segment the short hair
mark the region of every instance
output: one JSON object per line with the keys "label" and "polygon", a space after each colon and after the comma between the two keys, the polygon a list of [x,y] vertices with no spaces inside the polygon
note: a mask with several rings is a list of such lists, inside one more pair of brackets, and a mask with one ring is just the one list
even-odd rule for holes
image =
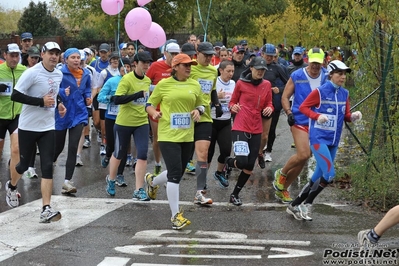
{"label": "short hair", "polygon": [[134,42],[128,42],[126,46],[126,48],[130,46],[133,46],[136,50],[136,46]]}
{"label": "short hair", "polygon": [[234,63],[230,60],[225,60],[221,61],[219,65],[219,69],[224,69],[229,65],[235,66],[234,65]]}

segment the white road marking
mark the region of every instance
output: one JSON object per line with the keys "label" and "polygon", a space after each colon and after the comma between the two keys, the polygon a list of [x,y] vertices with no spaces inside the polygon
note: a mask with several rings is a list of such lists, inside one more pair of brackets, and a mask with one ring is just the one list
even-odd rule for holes
{"label": "white road marking", "polygon": [[268,256],[269,259],[274,258],[290,258],[297,257],[310,256],[314,254],[313,252],[302,250],[293,249],[285,248],[277,248],[273,247],[269,250],[272,251],[283,252],[287,254],[283,254],[269,255]]}
{"label": "white road marking", "polygon": [[127,264],[130,260],[130,258],[116,257],[105,257],[103,261],[99,264],[96,266],[125,266],[129,264]]}
{"label": "white road marking", "polygon": [[175,248],[188,248],[193,249],[191,248],[206,249],[229,249],[248,250],[265,250],[265,247],[261,246],[256,246],[236,245],[200,245],[192,244],[188,244],[186,245],[169,245],[166,247]]}

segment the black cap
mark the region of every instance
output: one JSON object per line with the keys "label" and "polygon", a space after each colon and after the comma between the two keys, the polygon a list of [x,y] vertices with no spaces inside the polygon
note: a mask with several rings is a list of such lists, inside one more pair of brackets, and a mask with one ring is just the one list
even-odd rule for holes
{"label": "black cap", "polygon": [[223,47],[223,43],[221,42],[215,42],[214,45],[215,48],[219,48]]}
{"label": "black cap", "polygon": [[186,43],[181,46],[181,52],[190,56],[190,55],[194,55],[196,54],[195,47],[193,44],[189,43]]}
{"label": "black cap", "polygon": [[263,69],[267,70],[267,65],[266,61],[263,57],[259,56],[257,56],[253,58],[249,64],[249,66],[251,66],[255,68],[256,69]]}
{"label": "black cap", "polygon": [[40,57],[40,50],[35,46],[31,46],[28,50],[27,52],[30,57]]}
{"label": "black cap", "polygon": [[109,60],[113,58],[120,58],[119,52],[115,51],[111,53],[109,57]]}
{"label": "black cap", "polygon": [[99,52],[103,51],[107,52],[110,51],[110,47],[109,44],[105,43],[103,43],[99,46],[99,50],[98,50]]}
{"label": "black cap", "polygon": [[216,53],[213,48],[213,45],[211,43],[207,42],[200,42],[202,43],[198,44],[198,49],[197,47],[198,52],[200,52],[204,54],[210,55],[211,54],[216,54]]}
{"label": "black cap", "polygon": [[143,61],[143,62],[150,61],[152,62],[153,60],[148,52],[140,52],[136,53],[133,60],[134,62]]}
{"label": "black cap", "polygon": [[248,45],[247,40],[241,40],[239,44],[242,46],[243,45]]}
{"label": "black cap", "polygon": [[118,69],[120,69],[122,66],[122,62],[124,66],[125,65],[130,65],[131,63],[129,58],[123,57],[125,58],[123,58],[120,60],[119,61]]}

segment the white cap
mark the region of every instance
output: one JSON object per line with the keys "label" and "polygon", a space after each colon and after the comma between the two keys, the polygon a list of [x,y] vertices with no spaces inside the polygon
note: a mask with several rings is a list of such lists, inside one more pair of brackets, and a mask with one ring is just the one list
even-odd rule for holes
{"label": "white cap", "polygon": [[349,73],[351,72],[351,68],[349,68],[346,64],[339,60],[334,60],[330,62],[327,67],[327,72],[329,73],[335,70],[344,70]]}
{"label": "white cap", "polygon": [[60,51],[61,51],[61,49],[59,45],[55,42],[47,42],[44,46],[43,44],[42,52],[48,51],[51,50],[56,49]]}
{"label": "white cap", "polygon": [[21,52],[18,45],[16,43],[12,43],[7,45],[6,53],[21,53]]}
{"label": "white cap", "polygon": [[180,53],[180,46],[176,43],[169,43],[166,47],[165,51],[166,51],[170,53]]}
{"label": "white cap", "polygon": [[88,54],[91,55],[93,55],[93,53],[91,49],[89,48],[84,48],[83,51]]}
{"label": "white cap", "polygon": [[86,59],[86,55],[84,51],[85,50],[79,50],[81,60],[85,60]]}

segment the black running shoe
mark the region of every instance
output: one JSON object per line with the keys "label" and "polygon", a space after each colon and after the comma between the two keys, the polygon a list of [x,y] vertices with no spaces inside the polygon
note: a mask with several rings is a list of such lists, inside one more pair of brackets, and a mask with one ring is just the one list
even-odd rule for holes
{"label": "black running shoe", "polygon": [[234,205],[238,206],[242,205],[242,201],[241,200],[238,196],[237,194],[237,196],[233,194],[231,194],[230,197],[230,203],[234,204]]}

